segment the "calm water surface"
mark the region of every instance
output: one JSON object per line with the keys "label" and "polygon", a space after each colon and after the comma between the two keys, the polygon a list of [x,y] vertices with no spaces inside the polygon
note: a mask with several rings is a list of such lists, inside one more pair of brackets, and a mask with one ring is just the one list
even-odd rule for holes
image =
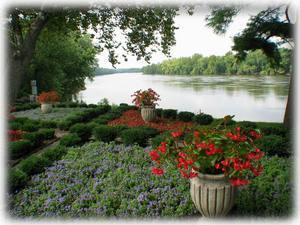
{"label": "calm water surface", "polygon": [[284,76],[270,77],[242,76],[197,76],[193,77],[189,76],[144,75],[137,73],[123,73],[118,74],[99,76],[95,77],[93,81],[86,81],[86,89],[79,94],[84,102],[97,104],[103,98],[107,98],[111,104],[127,103],[131,104],[132,99],[131,95],[138,89],[144,89],[153,88],[160,96],[161,100],[158,107],[178,109],[180,111],[190,111],[196,113],[200,111],[206,113],[210,114],[214,117],[219,118],[229,114],[235,116],[235,120],[282,122],[288,93],[289,77]]}

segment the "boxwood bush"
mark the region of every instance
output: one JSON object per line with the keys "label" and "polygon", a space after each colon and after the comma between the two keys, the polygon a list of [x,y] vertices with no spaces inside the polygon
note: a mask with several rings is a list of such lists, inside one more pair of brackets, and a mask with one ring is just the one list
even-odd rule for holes
{"label": "boxwood bush", "polygon": [[117,130],[113,127],[105,125],[100,125],[96,127],[95,127],[93,131],[93,134],[97,140],[100,140],[104,142],[109,142],[114,141],[117,136]]}
{"label": "boxwood bush", "polygon": [[47,151],[43,152],[41,156],[41,157],[46,159],[50,162],[52,162],[59,159],[64,155],[67,153],[67,149],[66,147],[61,145],[57,145],[57,146],[47,149]]}
{"label": "boxwood bush", "polygon": [[69,131],[72,133],[74,133],[78,135],[81,139],[81,140],[85,142],[85,141],[89,140],[90,136],[91,138],[92,132],[92,127],[87,124],[83,123],[76,123],[78,124],[74,124],[72,127],[71,126]]}
{"label": "boxwood bush", "polygon": [[193,118],[195,114],[191,112],[185,111],[181,111],[183,112],[179,112],[178,115],[178,119],[181,121],[188,122],[192,121]]}
{"label": "boxwood bush", "polygon": [[27,174],[22,171],[22,170],[15,168],[14,169],[10,169],[8,173],[8,184],[9,192],[11,192],[11,193],[25,186],[26,182],[27,182],[28,178]]}
{"label": "boxwood bush", "polygon": [[161,118],[163,115],[162,116],[163,110],[162,108],[157,108],[155,109],[156,115],[157,117]]}
{"label": "boxwood bush", "polygon": [[43,171],[45,167],[49,166],[51,163],[47,158],[40,156],[33,155],[21,161],[17,166],[17,168],[18,168],[23,171],[23,172],[29,176],[32,175],[39,173]]}
{"label": "boxwood bush", "polygon": [[274,156],[276,155],[282,157],[287,157],[291,156],[292,149],[290,148],[292,147],[290,142],[288,138],[276,135],[265,135],[260,139],[255,142],[256,146],[266,153],[266,154],[270,156]]}
{"label": "boxwood bush", "polygon": [[44,140],[50,140],[54,138],[55,138],[55,130],[50,128],[49,129],[47,128],[41,128],[43,129],[39,129],[38,132],[42,134]]}
{"label": "boxwood bush", "polygon": [[153,137],[159,133],[156,129],[151,128],[147,127],[136,127],[134,128],[130,128],[123,131],[120,133],[122,140],[126,145],[135,144],[135,143],[141,146],[147,146],[149,137],[150,138]]}
{"label": "boxwood bush", "polygon": [[176,119],[177,115],[177,110],[173,109],[163,109],[162,114],[163,118],[170,119]]}
{"label": "boxwood bush", "polygon": [[44,134],[40,132],[36,131],[37,132],[24,133],[22,136],[22,138],[27,140],[31,142],[33,146],[34,147],[38,147],[42,145],[44,140],[45,140],[44,138]]}
{"label": "boxwood bush", "polygon": [[80,137],[79,138],[78,134],[72,133],[74,134],[68,134],[64,136],[60,139],[60,145],[66,146],[69,147],[79,145],[82,141]]}
{"label": "boxwood bush", "polygon": [[9,142],[9,146],[10,158],[13,159],[17,159],[27,154],[31,151],[33,147],[31,142],[27,140],[18,140],[20,141]]}
{"label": "boxwood bush", "polygon": [[291,180],[292,176],[292,163],[291,159],[286,158],[274,157],[266,157],[263,162],[264,170],[262,174],[254,179],[252,181],[250,184],[243,188],[241,188],[240,192],[237,197],[236,205],[236,214],[240,216],[241,215],[251,216],[251,215],[268,217],[267,216],[277,217],[282,216],[288,216],[291,214],[293,206],[293,195],[292,190],[293,184]]}
{"label": "boxwood bush", "polygon": [[258,128],[260,129],[263,135],[276,135],[284,137],[288,136],[288,130],[282,125],[284,124],[274,123],[257,123]]}
{"label": "boxwood bush", "polygon": [[51,121],[41,120],[40,122],[40,126],[43,128],[56,128],[57,126],[57,122],[55,121]]}
{"label": "boxwood bush", "polygon": [[212,123],[213,121],[213,117],[211,115],[202,113],[202,114],[195,115],[193,118],[193,121],[201,125],[208,125]]}

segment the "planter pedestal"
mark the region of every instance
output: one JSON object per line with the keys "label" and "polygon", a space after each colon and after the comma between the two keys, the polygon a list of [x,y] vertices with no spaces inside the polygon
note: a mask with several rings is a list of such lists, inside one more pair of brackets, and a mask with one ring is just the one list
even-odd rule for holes
{"label": "planter pedestal", "polygon": [[155,120],[156,118],[156,114],[155,107],[149,106],[150,107],[144,106],[141,109],[141,115],[144,121],[146,122],[150,122]]}
{"label": "planter pedestal", "polygon": [[192,199],[196,207],[199,211],[204,217],[221,217],[226,215],[231,209],[234,203],[235,198],[236,194],[236,187],[232,186],[223,174],[221,175],[216,175],[200,174],[199,172],[198,176],[190,180],[191,184],[191,188],[190,191]]}
{"label": "planter pedestal", "polygon": [[50,113],[52,110],[52,104],[50,103],[42,103],[41,106],[41,111],[44,113]]}

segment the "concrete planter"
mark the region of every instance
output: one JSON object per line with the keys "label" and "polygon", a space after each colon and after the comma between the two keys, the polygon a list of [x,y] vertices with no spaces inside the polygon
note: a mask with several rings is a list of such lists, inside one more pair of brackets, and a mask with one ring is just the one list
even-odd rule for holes
{"label": "concrete planter", "polygon": [[234,204],[236,193],[236,187],[232,186],[224,175],[213,175],[203,174],[199,173],[198,176],[190,180],[191,184],[191,188],[190,191],[192,199],[196,207],[199,211],[204,217],[221,217],[226,215],[231,209]]}
{"label": "concrete planter", "polygon": [[50,113],[52,110],[52,104],[50,103],[42,103],[41,106],[41,111],[44,113]]}
{"label": "concrete planter", "polygon": [[156,114],[155,107],[153,106],[143,106],[141,109],[141,115],[144,121],[147,122],[154,121],[156,118]]}

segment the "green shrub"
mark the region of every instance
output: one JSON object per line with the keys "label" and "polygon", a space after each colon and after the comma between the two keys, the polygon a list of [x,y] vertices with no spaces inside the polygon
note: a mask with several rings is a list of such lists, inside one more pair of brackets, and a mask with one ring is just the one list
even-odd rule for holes
{"label": "green shrub", "polygon": [[82,108],[87,108],[89,106],[85,103],[79,103],[78,106]]}
{"label": "green shrub", "polygon": [[96,108],[98,106],[95,104],[88,104],[88,108]]}
{"label": "green shrub", "polygon": [[24,122],[21,128],[21,130],[31,132],[37,131],[40,128],[39,121],[28,120]]}
{"label": "green shrub", "polygon": [[83,141],[81,139],[77,134],[73,133],[75,134],[68,134],[64,136],[60,139],[60,143],[61,145],[69,147],[78,145],[79,144]]}
{"label": "green shrub", "polygon": [[29,157],[20,162],[17,167],[21,170],[26,174],[30,176],[41,172],[45,169],[45,167],[49,166],[51,163],[48,159],[40,156],[38,156],[33,155]]}
{"label": "green shrub", "polygon": [[106,142],[114,141],[117,136],[117,132],[115,128],[110,126],[104,125],[100,125],[96,127],[95,127],[93,131],[93,136],[94,134],[95,138],[101,141]]}
{"label": "green shrub", "polygon": [[122,113],[129,110],[136,109],[137,109],[136,106],[132,105],[128,105],[127,103],[120,103],[119,106],[114,110],[118,109],[117,110]]}
{"label": "green shrub", "polygon": [[170,119],[176,119],[177,114],[177,110],[173,109],[163,109],[162,114],[163,118]]}
{"label": "green shrub", "polygon": [[286,158],[274,157],[266,157],[263,161],[264,169],[263,173],[259,176],[252,180],[250,184],[240,190],[236,200],[237,207],[236,208],[237,212],[234,212],[238,215],[244,215],[249,216],[253,215],[258,216],[277,216],[275,217],[284,216],[288,216],[291,214],[293,206],[293,198],[292,189],[293,185],[291,179],[292,167],[292,163],[291,159]]}
{"label": "green shrub", "polygon": [[133,128],[130,128],[123,131],[120,133],[122,140],[126,145],[135,144],[135,143],[141,146],[147,146],[148,142],[147,144],[149,138],[153,137],[158,134],[158,131],[155,129],[147,127],[137,127]]}
{"label": "green shrub", "polygon": [[165,132],[152,138],[151,143],[152,148],[157,148],[160,144],[162,142],[168,137],[169,137],[171,132],[169,131],[165,131]]}
{"label": "green shrub", "polygon": [[121,136],[120,135],[123,130],[129,129],[129,127],[125,125],[116,125],[118,126],[114,126],[115,131],[116,129],[117,135],[117,136]]}
{"label": "green shrub", "polygon": [[50,140],[54,138],[55,136],[55,130],[50,128],[51,129],[43,128],[41,130],[40,128],[38,132],[42,134],[44,140]]}
{"label": "green shrub", "polygon": [[179,112],[178,115],[178,119],[181,121],[188,122],[192,121],[193,118],[195,114],[191,112],[185,111],[181,111],[183,112]]}
{"label": "green shrub", "polygon": [[8,126],[10,130],[21,130],[23,125],[21,123],[13,121],[10,121]]}
{"label": "green shrub", "polygon": [[161,117],[160,118],[162,117],[163,109],[161,108],[156,108],[155,110],[157,117]]}
{"label": "green shrub", "polygon": [[73,133],[77,134],[80,137],[82,141],[86,141],[91,137],[92,133],[92,129],[91,129],[92,127],[87,125],[87,124],[82,123],[78,123],[74,125],[70,128],[70,132]]}
{"label": "green shrub", "polygon": [[73,108],[74,108],[78,107],[78,103],[74,102],[69,102],[68,105],[68,107]]}
{"label": "green shrub", "polygon": [[26,117],[17,117],[12,121],[18,123],[23,124],[28,121],[30,121],[30,119]]}
{"label": "green shrub", "polygon": [[57,122],[55,121],[42,121],[44,120],[40,121],[40,126],[43,128],[56,128],[57,126]]}
{"label": "green shrub", "polygon": [[46,151],[42,153],[42,157],[47,159],[48,160],[52,162],[56,160],[58,160],[64,155],[67,153],[67,148],[65,146],[57,145],[57,146],[47,149]]}
{"label": "green shrub", "polygon": [[208,125],[212,123],[213,121],[213,117],[211,115],[207,114],[197,114],[199,115],[195,115],[193,118],[193,121],[201,125]]}
{"label": "green shrub", "polygon": [[284,137],[288,136],[288,130],[282,125],[284,124],[267,123],[257,123],[258,127],[261,131],[263,135],[278,135]]}
{"label": "green shrub", "polygon": [[59,122],[58,124],[58,128],[62,130],[68,130],[69,128],[72,124],[72,122],[66,119],[64,120]]}
{"label": "green shrub", "polygon": [[8,182],[9,190],[10,192],[14,192],[19,189],[25,186],[28,179],[28,177],[23,171],[13,168],[15,169],[10,169],[8,173]]}
{"label": "green shrub", "polygon": [[36,131],[37,132],[25,133],[23,134],[22,137],[27,140],[31,142],[32,143],[33,147],[38,147],[42,145],[44,140],[44,134],[40,132]]}
{"label": "green shrub", "polygon": [[101,125],[106,125],[109,121],[110,120],[104,117],[106,115],[102,115],[104,116],[101,116],[93,120],[94,123]]}
{"label": "green shrub", "polygon": [[291,145],[288,138],[279,136],[277,135],[266,135],[268,136],[264,136],[260,139],[255,142],[256,146],[266,153],[267,155],[272,156],[277,155],[281,157],[289,157],[291,154]]}
{"label": "green shrub", "polygon": [[12,159],[16,159],[21,157],[27,154],[31,151],[33,147],[30,141],[26,140],[21,140],[19,141],[9,142],[9,146],[10,158]]}

